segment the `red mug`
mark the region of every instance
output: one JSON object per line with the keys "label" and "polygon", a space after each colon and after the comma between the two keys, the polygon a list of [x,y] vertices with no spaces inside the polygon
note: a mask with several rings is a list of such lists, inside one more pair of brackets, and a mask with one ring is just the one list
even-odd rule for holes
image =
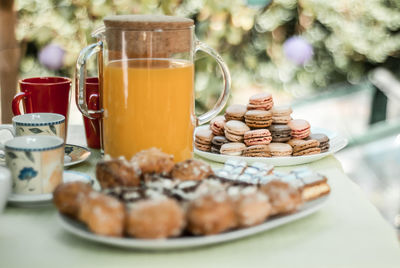
{"label": "red mug", "polygon": [[[88,147],[96,149],[101,149],[100,140],[100,135],[101,131],[100,126],[100,119],[90,119],[84,116],[83,116],[86,138]],[[87,105],[90,110],[99,110],[99,81],[97,77],[91,77],[86,79],[86,99]]]}
{"label": "red mug", "polygon": [[29,113],[48,112],[62,114],[65,118],[66,130],[67,126],[69,109],[69,105],[71,93],[71,79],[63,77],[36,77],[32,78],[21,79],[19,82],[21,92],[15,95],[12,102],[13,115],[21,115],[20,106],[20,102],[22,101],[25,113]]}

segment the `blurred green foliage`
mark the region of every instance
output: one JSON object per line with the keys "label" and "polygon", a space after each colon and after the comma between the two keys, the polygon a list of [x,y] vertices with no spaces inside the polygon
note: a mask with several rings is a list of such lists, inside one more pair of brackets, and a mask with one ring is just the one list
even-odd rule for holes
{"label": "blurred green foliage", "polygon": [[[66,50],[65,64],[60,74],[73,76],[75,61],[80,50],[93,41],[90,35],[91,31],[102,24],[102,18],[107,15],[116,14],[162,14],[184,16],[195,20],[197,37],[219,51],[231,70],[234,90],[238,90],[253,86],[286,91],[295,96],[304,95],[335,82],[346,81],[356,83],[371,69],[378,65],[386,65],[393,70],[399,66],[400,36],[400,1],[396,0],[277,0],[273,1],[267,0],[222,0],[218,1],[208,0],[113,0],[95,0],[91,1],[77,0],[26,0],[17,2],[19,21],[17,34],[26,46],[26,53],[21,66],[22,75],[40,75],[52,73],[37,62],[37,53],[45,44],[57,43]],[[212,105],[218,94],[220,82],[215,70],[216,66],[210,58],[199,55],[200,59],[196,65],[196,86],[200,102],[206,107]],[[293,35],[300,35],[310,42],[314,49],[314,58],[303,66],[298,66],[286,59],[282,49],[282,43]]]}

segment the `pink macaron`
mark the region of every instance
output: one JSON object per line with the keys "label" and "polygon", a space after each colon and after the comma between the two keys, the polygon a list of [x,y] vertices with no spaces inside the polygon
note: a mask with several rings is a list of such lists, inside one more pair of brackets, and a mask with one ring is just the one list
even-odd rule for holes
{"label": "pink macaron", "polygon": [[218,116],[212,119],[210,123],[210,128],[212,132],[215,136],[223,136],[224,134],[224,127],[226,122],[225,117],[221,115],[222,116]]}
{"label": "pink macaron", "polygon": [[259,129],[255,130],[247,131],[248,132],[244,133],[244,142],[247,146],[258,145],[267,145],[272,142],[270,141],[272,140],[271,133],[266,129]]}
{"label": "pink macaron", "polygon": [[288,124],[288,125],[291,129],[291,134],[292,138],[297,139],[303,139],[307,138],[310,134],[310,125],[308,121],[301,119],[294,119],[296,120],[291,120]]}
{"label": "pink macaron", "polygon": [[262,92],[264,93],[259,93],[254,95],[249,98],[249,104],[247,105],[247,109],[250,110],[270,110],[273,106],[273,99],[271,94],[266,92]]}

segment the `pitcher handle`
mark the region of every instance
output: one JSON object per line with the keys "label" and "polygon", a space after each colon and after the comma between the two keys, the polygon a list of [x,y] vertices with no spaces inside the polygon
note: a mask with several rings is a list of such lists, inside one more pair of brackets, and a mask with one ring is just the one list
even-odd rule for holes
{"label": "pitcher handle", "polygon": [[196,39],[195,44],[195,53],[198,51],[202,51],[206,53],[212,57],[216,60],[220,69],[221,70],[224,82],[224,86],[222,92],[213,108],[209,111],[197,117],[197,125],[201,125],[208,122],[220,112],[223,108],[227,102],[229,96],[231,84],[231,77],[227,66],[220,55],[213,49],[206,44]]}
{"label": "pitcher handle", "polygon": [[102,109],[98,110],[91,110],[86,101],[86,63],[89,58],[95,54],[101,51],[103,47],[103,41],[98,42],[90,45],[86,47],[81,51],[77,60],[76,68],[75,73],[76,77],[75,86],[75,99],[77,107],[82,114],[86,117],[90,119],[96,119],[100,118],[103,111]]}

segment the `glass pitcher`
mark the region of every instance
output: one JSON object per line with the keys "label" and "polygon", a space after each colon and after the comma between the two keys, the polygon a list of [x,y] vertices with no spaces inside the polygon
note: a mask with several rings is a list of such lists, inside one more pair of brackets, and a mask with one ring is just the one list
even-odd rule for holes
{"label": "glass pitcher", "polygon": [[[205,44],[197,40],[194,34],[194,20],[170,16],[138,15],[118,15],[104,18],[105,27],[95,32],[98,42],[90,45],[82,50],[77,61],[76,70],[76,98],[77,106],[84,116],[91,118],[102,118],[102,141],[104,153],[114,157],[124,156],[129,160],[136,152],[153,147],[158,148],[167,153],[174,155],[175,161],[181,161],[192,157],[193,147],[193,135],[195,126],[206,123],[219,113],[227,102],[230,88],[230,75],[227,67],[220,56],[212,49]],[[202,115],[196,117],[194,113],[194,54],[200,50],[205,52],[216,60],[221,70],[224,83],[222,92],[215,106],[209,111]],[[87,60],[98,52],[100,110],[95,110],[86,103],[86,92],[85,85]]]}

